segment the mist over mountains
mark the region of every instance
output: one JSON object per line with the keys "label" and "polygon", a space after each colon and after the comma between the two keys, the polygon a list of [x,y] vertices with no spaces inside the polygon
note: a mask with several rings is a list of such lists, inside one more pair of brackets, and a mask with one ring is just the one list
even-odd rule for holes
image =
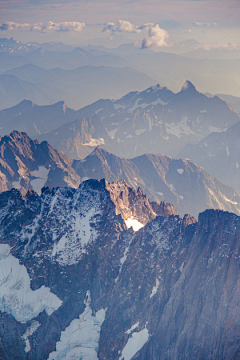
{"label": "mist over mountains", "polygon": [[[240,312],[239,300],[240,236],[240,137],[239,44],[202,44],[200,38],[204,38],[212,27],[219,31],[217,22],[194,22],[192,28],[183,28],[180,22],[159,19],[159,23],[136,25],[124,20],[105,23],[101,35],[79,47],[56,41],[21,41],[3,37],[0,41],[0,360],[20,360],[238,360],[240,356],[239,336]],[[84,28],[89,36],[103,24],[68,22],[42,24],[38,20],[34,25],[11,22],[0,23],[0,31],[21,31],[23,39],[27,27],[32,39],[36,30],[40,39],[55,38],[64,39],[70,31],[71,43],[81,43],[80,31]],[[201,8],[202,2],[188,2],[186,14],[196,4]],[[102,45],[106,41],[122,45],[109,48]],[[53,12],[57,11],[60,3],[48,4]],[[177,43],[172,42],[172,34],[180,32]],[[212,1],[214,15],[221,10],[222,2],[216,10]],[[64,14],[73,5],[64,3]],[[125,9],[135,2],[124,2]],[[111,17],[116,3],[111,4]],[[99,9],[99,1],[93,6]],[[146,4],[149,12],[152,4]],[[228,30],[223,28],[225,38]],[[41,9],[47,9],[42,2]],[[74,5],[75,10],[81,2]]]}
{"label": "mist over mountains", "polygon": [[[33,43],[25,44],[17,43],[12,40],[0,39],[0,83],[4,88],[4,80],[1,76],[12,75],[16,77],[9,82],[9,87],[4,89],[1,93],[1,98],[0,109],[12,106],[25,99],[30,100],[40,105],[45,105],[64,100],[71,107],[75,109],[88,105],[100,98],[118,98],[130,91],[140,91],[149,86],[158,83],[171,89],[175,92],[179,91],[185,79],[188,79],[204,92],[227,94],[235,95],[240,97],[238,77],[239,67],[239,54],[234,58],[209,60],[205,57],[195,59],[187,52],[183,55],[166,52],[156,52],[150,49],[141,49],[131,44],[123,44],[113,50],[103,46],[93,46],[73,47],[58,43],[46,44]],[[31,82],[33,93],[25,90],[23,81]],[[19,91],[13,96],[16,83]],[[89,81],[84,77],[85,71],[88,75]],[[199,50],[194,52],[198,54]]]}

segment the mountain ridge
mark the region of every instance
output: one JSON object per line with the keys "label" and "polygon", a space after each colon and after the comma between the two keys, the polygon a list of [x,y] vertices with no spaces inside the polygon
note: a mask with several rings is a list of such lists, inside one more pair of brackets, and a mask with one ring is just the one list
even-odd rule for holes
{"label": "mountain ridge", "polygon": [[[110,183],[125,180],[125,186],[132,187],[136,193],[140,187],[150,200],[152,206],[152,202],[159,203],[165,199],[168,203],[172,203],[176,206],[178,213],[182,216],[188,212],[196,217],[198,213],[208,208],[219,208],[240,213],[240,200],[234,188],[223,184],[191,161],[186,159],[177,160],[162,154],[147,154],[131,159],[120,158],[98,147],[83,160],[74,160],[55,150],[45,141],[39,144],[37,140],[31,140],[26,134],[15,131],[8,136],[2,137],[0,143],[0,190],[5,191],[13,187],[20,189],[25,194],[31,186],[39,195],[44,186],[54,187],[59,186],[64,186],[76,188],[84,181],[90,178],[99,179],[105,178]],[[158,205],[155,205],[155,214],[159,211]]]}

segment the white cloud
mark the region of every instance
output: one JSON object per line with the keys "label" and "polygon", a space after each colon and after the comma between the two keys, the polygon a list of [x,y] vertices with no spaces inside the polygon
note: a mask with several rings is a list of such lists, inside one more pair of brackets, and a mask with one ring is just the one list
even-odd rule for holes
{"label": "white cloud", "polygon": [[0,24],[0,31],[9,31],[21,29],[24,30],[29,30],[31,26],[30,24],[26,23],[21,24],[19,23],[11,22],[8,22]]}
{"label": "white cloud", "polygon": [[85,25],[85,23],[63,21],[65,22],[55,23],[51,21],[50,20],[47,24],[37,23],[36,23],[32,25],[25,23],[26,24],[21,24],[13,22],[8,22],[1,24],[0,25],[0,30],[3,31],[8,31],[20,29],[23,30],[28,30],[42,32],[49,32],[53,31],[62,32],[66,31],[81,32]]}
{"label": "white cloud", "polygon": [[154,24],[146,24],[139,26],[137,26],[128,21],[122,20],[118,20],[116,24],[112,22],[108,22],[104,27],[102,31],[104,32],[108,31],[115,32],[122,32],[135,33],[139,33],[144,29]]}
{"label": "white cloud", "polygon": [[71,31],[78,32],[82,31],[82,30],[85,25],[85,23],[75,22],[70,22],[66,21],[58,23],[55,23],[51,21],[49,21],[47,25],[43,25],[43,27],[42,31],[46,32],[47,31],[59,31],[57,32]]}
{"label": "white cloud", "polygon": [[144,38],[142,41],[142,48],[162,47],[165,47],[170,45],[167,42],[169,35],[167,31],[163,29],[162,30],[158,24],[157,24],[153,26],[150,26],[149,31],[148,37]]}

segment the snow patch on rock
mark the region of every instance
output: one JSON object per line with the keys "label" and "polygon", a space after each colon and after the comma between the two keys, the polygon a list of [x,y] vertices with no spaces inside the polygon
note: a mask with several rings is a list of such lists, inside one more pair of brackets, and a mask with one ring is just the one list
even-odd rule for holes
{"label": "snow patch on rock", "polygon": [[41,195],[41,190],[44,186],[47,181],[50,169],[48,169],[43,166],[39,166],[39,169],[31,172],[32,176],[36,177],[37,178],[32,180],[31,179],[30,184],[34,191],[38,193],[38,195]]}
{"label": "snow patch on rock", "polygon": [[87,146],[92,146],[94,147],[99,146],[105,144],[104,139],[102,138],[94,139],[93,137],[90,141],[90,142],[82,144],[82,145]]}
{"label": "snow patch on rock", "polygon": [[183,174],[184,170],[185,169],[177,169],[177,171],[181,176]]}
{"label": "snow patch on rock", "polygon": [[135,130],[135,134],[138,136],[145,132],[147,130],[145,129],[138,129],[140,130]]}
{"label": "snow patch on rock", "polygon": [[20,190],[21,189],[20,180],[19,181],[13,182],[12,181],[12,186],[16,189]]}
{"label": "snow patch on rock", "polygon": [[108,134],[111,139],[114,139],[117,131],[119,129],[117,128],[114,129],[110,131],[108,131]]}
{"label": "snow patch on rock", "polygon": [[170,123],[166,123],[165,126],[167,134],[171,134],[177,137],[177,138],[181,138],[182,135],[195,135],[195,134],[188,125],[188,117],[186,116],[184,117],[183,117],[181,121],[177,123],[174,122]]}
{"label": "snow patch on rock", "polygon": [[120,357],[119,360],[131,360],[136,353],[143,347],[148,340],[149,338],[149,333],[147,328],[144,328],[144,329],[138,332],[136,332],[132,333],[132,336],[128,339],[127,343],[123,349]]}
{"label": "snow patch on rock", "polygon": [[48,360],[66,360],[71,359],[94,360],[98,360],[97,352],[98,353],[99,342],[101,327],[105,319],[106,311],[105,309],[98,310],[94,316],[92,310],[90,306],[91,300],[90,296],[90,292],[88,290],[87,295],[87,300],[85,303],[86,306],[84,311],[78,318],[73,320],[70,324],[61,334],[60,340],[56,345],[56,351],[52,352],[49,356]]}
{"label": "snow patch on rock", "polygon": [[156,277],[156,284],[157,285],[153,286],[152,291],[150,295],[150,298],[152,298],[157,292],[159,285],[160,284],[158,279]]}
{"label": "snow patch on rock", "polygon": [[143,227],[145,226],[137,220],[132,217],[130,219],[129,217],[126,221],[125,219],[125,222],[128,228],[132,227],[134,231],[137,231]]}
{"label": "snow patch on rock", "polygon": [[45,310],[48,315],[50,315],[61,306],[62,302],[55,294],[51,293],[50,289],[44,286],[34,291],[30,287],[30,278],[25,266],[19,264],[19,260],[11,255],[10,254],[10,247],[6,244],[0,244],[0,312],[5,312],[13,316],[17,322],[25,323],[36,317]]}
{"label": "snow patch on rock", "polygon": [[24,349],[27,354],[30,350],[31,349],[30,344],[28,337],[30,337],[37,329],[41,324],[37,321],[33,320],[30,326],[31,327],[28,327],[26,331],[23,335],[22,338],[25,342],[26,344],[25,349]]}
{"label": "snow patch on rock", "polygon": [[134,331],[132,330],[134,330],[139,326],[139,322],[135,323],[130,329],[128,329],[125,333],[129,335],[130,334]]}

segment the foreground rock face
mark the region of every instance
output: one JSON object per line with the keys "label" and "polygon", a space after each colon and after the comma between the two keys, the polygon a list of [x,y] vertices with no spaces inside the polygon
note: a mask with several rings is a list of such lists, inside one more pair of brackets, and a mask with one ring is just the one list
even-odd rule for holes
{"label": "foreground rock face", "polygon": [[147,198],[142,198],[140,194],[125,190],[120,199],[119,186],[110,185],[104,181],[91,180],[83,182],[79,189],[61,188],[43,190],[41,197],[30,190],[24,199],[17,189],[0,194],[0,337],[0,358],[7,359],[106,359],[143,360],[216,359],[227,360],[238,359],[240,355],[239,337],[240,315],[239,297],[240,293],[239,269],[240,263],[240,218],[234,214],[220,211],[208,210],[199,215],[198,222],[188,214],[182,219],[177,215],[157,216],[138,231],[128,230],[123,217],[118,215],[120,204],[133,203],[132,214],[138,201],[143,214],[146,214]]}

